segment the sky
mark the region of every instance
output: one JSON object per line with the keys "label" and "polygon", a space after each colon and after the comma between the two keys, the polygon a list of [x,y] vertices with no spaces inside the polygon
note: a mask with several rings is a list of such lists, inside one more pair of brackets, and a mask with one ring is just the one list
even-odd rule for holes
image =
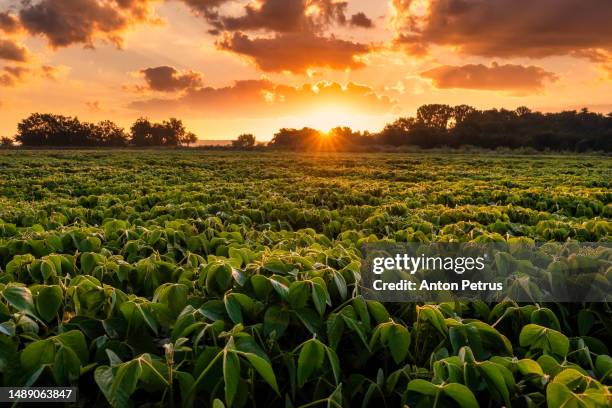
{"label": "sky", "polygon": [[177,116],[201,139],[233,139],[241,133],[253,133],[260,141],[270,140],[277,128],[310,126],[325,131],[337,125],[349,126],[356,130],[377,131],[397,117],[414,115],[418,106],[429,103],[468,104],[478,108],[515,108],[521,106],[547,111],[587,108],[604,113],[612,112],[612,0],[166,0],[0,0],[0,135],[14,135],[19,121],[33,112],[62,114],[93,122],[110,119],[127,128],[139,116],[158,121]]}

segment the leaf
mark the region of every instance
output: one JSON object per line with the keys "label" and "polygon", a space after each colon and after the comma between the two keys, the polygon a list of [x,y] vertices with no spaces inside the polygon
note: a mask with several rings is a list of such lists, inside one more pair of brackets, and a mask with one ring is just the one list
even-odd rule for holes
{"label": "leaf", "polygon": [[325,347],[325,351],[333,373],[336,384],[340,384],[341,377],[341,373],[340,362],[338,357],[336,353],[333,349],[329,347]]}
{"label": "leaf", "polygon": [[477,364],[480,373],[487,383],[489,389],[493,395],[501,398],[501,402],[505,403],[509,407],[511,406],[508,387],[504,376],[500,371],[503,367],[489,361],[485,361]]}
{"label": "leaf", "polygon": [[268,307],[265,313],[263,322],[264,334],[267,338],[274,332],[276,338],[282,337],[286,330],[289,324],[290,318],[290,314],[286,311],[277,306],[272,305]]}
{"label": "leaf", "polygon": [[323,365],[325,356],[325,347],[321,342],[315,339],[311,339],[302,344],[298,358],[297,375],[298,386],[302,387],[315,371],[321,369]]}
{"label": "leaf", "polygon": [[36,316],[34,304],[32,294],[28,288],[20,286],[11,286],[6,287],[2,293],[7,302],[16,309],[20,311],[28,314],[34,317]]}
{"label": "leaf", "polygon": [[310,296],[309,286],[308,282],[302,281],[295,281],[290,285],[289,289],[288,300],[291,306],[295,310],[302,309],[306,307],[307,302]]}
{"label": "leaf", "polygon": [[224,297],[224,302],[227,313],[232,321],[236,324],[243,322],[243,318],[242,311],[239,301],[231,294],[226,294]]}
{"label": "leaf", "polygon": [[81,331],[75,330],[71,330],[71,331],[63,333],[54,338],[64,346],[69,348],[74,351],[79,358],[83,366],[86,365],[89,359],[89,351],[85,337]]}
{"label": "leaf", "polygon": [[396,364],[400,364],[407,356],[411,340],[410,334],[406,327],[393,323],[389,329],[386,335],[387,336],[386,341],[389,346],[390,351],[393,358]]}
{"label": "leaf", "polygon": [[55,285],[53,286],[41,286],[36,297],[36,307],[38,314],[45,322],[49,322],[56,317],[63,301],[63,293],[60,286]]}
{"label": "leaf", "polygon": [[270,364],[264,359],[253,353],[247,353],[239,352],[239,354],[243,355],[255,369],[262,377],[272,388],[278,394],[280,394],[277,383],[275,375]]}
{"label": "leaf", "polygon": [[407,391],[414,392],[433,397],[440,392],[440,387],[429,382],[425,380],[419,379],[414,379],[409,382],[407,387]]}
{"label": "leaf", "polygon": [[237,354],[226,349],[224,352],[223,365],[223,375],[225,387],[225,399],[228,407],[231,407],[236,396],[240,378],[240,362]]}
{"label": "leaf", "polygon": [[317,334],[321,326],[321,318],[316,312],[311,309],[301,309],[294,312],[307,329],[313,334]]}
{"label": "leaf", "polygon": [[540,376],[544,375],[543,371],[538,363],[530,359],[523,359],[518,361],[517,366],[522,375],[526,376],[529,375],[533,375]]}
{"label": "leaf", "polygon": [[379,302],[371,300],[367,300],[366,302],[368,309],[370,313],[377,323],[383,323],[389,321],[390,316],[386,309],[384,305]]}
{"label": "leaf", "polygon": [[471,390],[462,384],[456,383],[450,383],[443,386],[443,393],[450,398],[457,402],[458,406],[462,408],[479,408],[479,405],[474,395]]}
{"label": "leaf", "polygon": [[54,362],[52,368],[57,385],[66,385],[71,383],[78,379],[80,375],[80,366],[81,366],[79,358],[74,351],[67,347],[60,347],[56,353]]}
{"label": "leaf", "polygon": [[532,349],[539,349],[556,354],[562,357],[567,355],[569,348],[569,340],[565,335],[555,330],[534,324],[529,324],[524,326],[519,336],[519,342],[522,347],[528,346]]}
{"label": "leaf", "polygon": [[344,321],[343,317],[336,313],[331,313],[328,317],[326,323],[327,332],[328,340],[330,347],[335,350],[337,347],[341,340],[344,329]]}
{"label": "leaf", "polygon": [[[315,308],[321,317],[325,314],[326,304],[327,293],[324,285],[312,282],[312,297]],[[291,296],[291,291],[290,294]]]}

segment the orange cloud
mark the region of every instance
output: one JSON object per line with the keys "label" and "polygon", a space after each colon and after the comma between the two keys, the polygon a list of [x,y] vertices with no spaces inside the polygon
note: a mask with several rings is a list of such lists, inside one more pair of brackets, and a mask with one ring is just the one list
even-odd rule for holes
{"label": "orange cloud", "polygon": [[0,59],[17,62],[26,62],[29,58],[29,54],[27,48],[11,40],[5,39],[0,39]]}
{"label": "orange cloud", "polygon": [[579,50],[598,48],[612,49],[612,25],[610,21],[612,14],[612,2],[607,0],[429,0],[392,0],[392,6],[396,16],[397,42],[421,51],[431,45],[443,45],[456,47],[463,54],[493,57],[528,57],[539,58],[556,55],[567,55]]}
{"label": "orange cloud", "polygon": [[250,58],[258,68],[264,71],[273,72],[290,71],[296,73],[305,73],[308,68],[319,67],[326,67],[334,69],[360,68],[365,65],[357,57],[368,53],[370,49],[369,45],[329,37],[325,37],[310,33],[303,33],[281,34],[271,37],[251,38],[243,33],[227,33],[216,43],[218,48],[236,53]]}
{"label": "orange cloud", "polygon": [[143,75],[148,89],[156,91],[167,92],[171,92],[180,91],[192,88],[199,88],[202,84],[202,74],[194,71],[179,71],[173,67],[167,66],[158,66],[160,67],[147,68],[140,71]]}
{"label": "orange cloud", "polygon": [[93,48],[94,39],[101,38],[106,39],[119,47],[122,42],[122,34],[126,29],[135,24],[149,21],[149,2],[155,0],[110,0],[106,1],[92,0],[80,0],[77,5],[73,0],[43,0],[37,3],[25,2],[19,12],[19,20],[24,29],[33,35],[43,35],[52,47],[57,48],[79,43]]}
{"label": "orange cloud", "polygon": [[7,33],[13,33],[18,31],[20,26],[17,18],[13,15],[7,11],[3,11],[5,12],[0,12],[0,31],[3,31]]}
{"label": "orange cloud", "polygon": [[494,63],[489,67],[482,64],[470,64],[462,66],[455,66],[445,65],[421,73],[422,77],[432,79],[435,87],[443,89],[455,88],[487,90],[498,90],[524,92],[534,92],[542,89],[547,81],[552,82],[558,79],[557,75],[536,66],[526,66],[509,64],[501,65]]}
{"label": "orange cloud", "polygon": [[186,94],[176,99],[153,99],[134,102],[129,106],[133,109],[145,112],[156,112],[165,113],[175,111],[184,113],[190,111],[205,117],[231,117],[254,118],[298,115],[317,109],[328,109],[331,114],[336,109],[348,109],[357,113],[366,113],[372,115],[388,113],[394,108],[394,101],[385,96],[379,96],[369,87],[352,83],[343,86],[334,82],[320,82],[316,84],[306,84],[300,87],[280,85],[264,79],[236,81],[233,85],[219,88],[208,87],[188,90]]}
{"label": "orange cloud", "polygon": [[20,67],[3,67],[0,73],[0,86],[13,86],[24,81],[26,76],[30,71],[28,68]]}

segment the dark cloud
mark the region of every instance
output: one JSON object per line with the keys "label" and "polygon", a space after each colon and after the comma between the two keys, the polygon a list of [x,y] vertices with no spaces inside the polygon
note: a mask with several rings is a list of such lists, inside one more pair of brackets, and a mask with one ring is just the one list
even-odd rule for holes
{"label": "dark cloud", "polygon": [[3,31],[7,33],[12,33],[17,32],[20,26],[19,22],[16,17],[7,11],[3,11],[5,12],[0,12],[0,31]]}
{"label": "dark cloud", "polygon": [[202,84],[202,76],[199,72],[189,71],[182,72],[170,66],[158,66],[160,67],[147,68],[140,71],[144,76],[148,89],[163,92],[170,92],[181,91],[187,89],[200,87]]}
{"label": "dark cloud", "polygon": [[11,40],[5,39],[0,39],[0,59],[18,62],[27,62],[29,55],[28,50],[23,46]]}
{"label": "dark cloud", "polygon": [[465,54],[492,57],[526,57],[539,58],[556,55],[568,55],[580,50],[603,48],[612,50],[612,1],[606,0],[431,0],[428,11],[420,11],[416,0],[393,0],[398,28],[397,43],[406,44],[413,50],[422,50],[431,45],[445,45],[457,47],[459,52]]}
{"label": "dark cloud", "polygon": [[176,99],[154,99],[131,103],[131,109],[148,112],[193,112],[205,117],[246,117],[253,118],[285,116],[300,114],[327,106],[349,106],[355,113],[382,114],[390,112],[394,106],[394,101],[385,96],[379,96],[369,87],[352,83],[345,86],[332,82],[320,82],[316,84],[306,84],[300,87],[294,87],[276,84],[268,80],[245,80],[236,82],[230,86],[218,88],[208,87],[188,90],[186,94]]}
{"label": "dark cloud", "polygon": [[555,74],[547,71],[540,67],[508,64],[502,65],[494,63],[490,66],[479,64],[472,64],[461,66],[453,66],[445,65],[423,72],[421,76],[432,79],[435,87],[444,89],[453,88],[489,90],[502,90],[523,93],[534,92],[542,89],[547,81],[552,82],[558,79]]}
{"label": "dark cloud", "polygon": [[40,67],[40,72],[43,77],[49,79],[53,80],[57,80],[57,78],[60,73],[60,69],[56,67],[45,65],[44,65]]}
{"label": "dark cloud", "polygon": [[3,67],[0,71],[0,86],[13,86],[25,80],[25,78],[30,71],[28,68],[22,67]]}
{"label": "dark cloud", "polygon": [[334,23],[345,24],[346,20],[345,14],[348,3],[344,1],[330,0],[264,0],[257,2],[249,2],[244,6],[242,15],[236,16],[221,15],[218,8],[228,0],[211,1],[181,0],[196,12],[204,16],[216,30],[238,31],[259,30],[266,30],[280,33],[318,31]]}
{"label": "dark cloud", "polygon": [[373,21],[369,18],[363,12],[359,12],[357,13],[352,15],[350,21],[350,25],[355,27],[370,28],[374,27]]}
{"label": "dark cloud", "polygon": [[74,44],[83,44],[88,47],[92,47],[95,39],[102,38],[114,43],[118,48],[122,44],[122,33],[132,25],[146,21],[149,17],[148,9],[150,0],[112,0],[101,2],[97,0],[80,0],[78,4],[71,0],[44,0],[35,3],[28,1],[24,2],[22,7],[19,11],[19,18],[22,26],[31,34],[44,36],[52,47],[62,47]]}
{"label": "dark cloud", "polygon": [[224,37],[217,42],[218,48],[229,51],[251,58],[261,70],[273,72],[290,71],[296,73],[304,72],[311,67],[327,67],[335,69],[360,68],[364,66],[363,62],[359,61],[358,57],[369,52],[369,45],[308,33],[280,34],[270,38],[251,38],[243,33],[227,33]]}

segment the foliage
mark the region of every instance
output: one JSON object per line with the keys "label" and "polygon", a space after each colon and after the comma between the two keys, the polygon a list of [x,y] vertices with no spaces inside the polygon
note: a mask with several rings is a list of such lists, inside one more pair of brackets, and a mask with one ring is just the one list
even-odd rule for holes
{"label": "foliage", "polygon": [[232,147],[235,148],[242,149],[246,149],[251,148],[255,146],[256,140],[255,136],[252,134],[240,134],[236,140],[232,141]]}
{"label": "foliage", "polygon": [[413,407],[543,406],[608,407],[612,382],[612,323],[609,304],[532,304],[468,302],[431,304],[383,304],[363,299],[359,291],[361,243],[376,241],[464,241],[528,239],[538,241],[605,241],[612,236],[611,162],[604,157],[508,157],[457,155],[306,154],[163,152],[1,152],[0,213],[0,378],[2,385],[79,386],[80,405],[241,407],[248,406],[409,406]]}
{"label": "foliage", "polygon": [[172,118],[161,123],[151,123],[148,119],[140,118],[135,122],[131,128],[130,136],[127,135],[123,128],[108,120],[102,121],[96,124],[81,121],[77,118],[58,115],[35,113],[18,123],[18,132],[15,139],[24,146],[86,147],[91,146],[122,147],[131,144],[137,146],[175,146],[188,145],[197,142],[197,137],[192,133],[187,131],[182,121]]}

